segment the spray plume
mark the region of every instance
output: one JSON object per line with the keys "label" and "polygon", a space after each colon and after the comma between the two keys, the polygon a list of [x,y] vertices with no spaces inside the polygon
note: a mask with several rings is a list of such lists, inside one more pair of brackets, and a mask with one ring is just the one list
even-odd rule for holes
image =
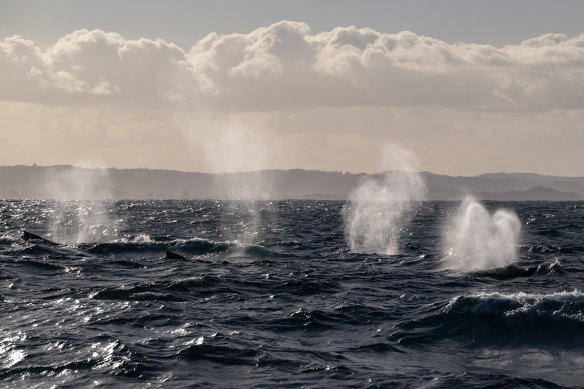
{"label": "spray plume", "polygon": [[271,198],[272,188],[272,181],[268,172],[260,170],[268,166],[266,162],[273,149],[266,141],[265,134],[257,129],[253,130],[239,126],[225,127],[216,133],[214,138],[208,139],[205,144],[205,154],[209,163],[214,170],[221,173],[215,175],[215,188],[220,197],[230,201],[224,212],[235,213],[240,215],[242,219],[246,221],[242,231],[231,237],[240,240],[246,244],[250,244],[254,240],[261,221],[261,211],[258,204],[258,200],[267,200]]}
{"label": "spray plume", "polygon": [[472,197],[466,197],[461,204],[457,212],[451,220],[444,237],[445,250],[447,255],[444,261],[444,268],[464,272],[507,267],[517,261],[517,248],[521,227],[519,219],[515,213],[509,210],[499,209],[491,216],[484,206]]}
{"label": "spray plume", "polygon": [[73,167],[55,167],[45,178],[45,184],[48,192],[56,202],[50,211],[52,215],[49,227],[50,236],[57,241],[67,243],[98,242],[109,240],[117,236],[117,224],[112,214],[111,203],[107,200],[112,198],[112,193],[109,176],[107,169],[89,169]]}
{"label": "spray plume", "polygon": [[393,169],[382,174],[369,177],[360,184],[349,196],[349,202],[344,206],[343,213],[345,225],[345,237],[351,251],[358,253],[374,253],[392,255],[398,254],[399,240],[402,230],[410,221],[418,204],[416,202],[424,200],[426,193],[425,179],[417,172],[419,164],[413,153],[393,145],[389,145],[384,148],[382,160],[384,169]]}

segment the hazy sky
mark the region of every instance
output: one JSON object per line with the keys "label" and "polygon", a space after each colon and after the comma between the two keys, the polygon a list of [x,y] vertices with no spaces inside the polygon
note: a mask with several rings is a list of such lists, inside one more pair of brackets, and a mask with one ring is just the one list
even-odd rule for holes
{"label": "hazy sky", "polygon": [[249,170],[267,168],[297,168],[372,172],[387,168],[379,163],[382,145],[392,142],[417,154],[423,170],[456,175],[469,175],[499,171],[584,176],[584,34],[582,1],[283,1],[0,1],[0,164],[74,164],[87,166],[142,167],[200,171]]}

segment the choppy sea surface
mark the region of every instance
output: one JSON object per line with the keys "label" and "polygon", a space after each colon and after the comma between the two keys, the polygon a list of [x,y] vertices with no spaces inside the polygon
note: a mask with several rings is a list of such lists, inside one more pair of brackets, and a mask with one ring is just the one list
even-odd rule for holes
{"label": "choppy sea surface", "polygon": [[[502,207],[516,211],[522,224],[518,266],[538,269],[529,276],[501,279],[469,273],[453,273],[440,269],[445,252],[441,244],[445,221],[456,211],[457,202],[423,202],[409,225],[402,227],[398,256],[352,253],[345,242],[341,201],[228,202],[224,201],[119,201],[115,202],[49,201],[0,201],[0,386],[9,388],[90,387],[238,387],[291,388],[349,387],[353,388],[416,387],[541,388],[584,387],[584,202],[532,202],[486,203],[490,210]],[[25,230],[61,244],[21,239]],[[182,255],[186,259],[165,259],[166,250]]]}

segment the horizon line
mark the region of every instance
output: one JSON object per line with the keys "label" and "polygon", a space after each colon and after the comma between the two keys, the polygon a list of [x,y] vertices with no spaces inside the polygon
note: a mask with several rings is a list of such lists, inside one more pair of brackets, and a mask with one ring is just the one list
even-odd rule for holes
{"label": "horizon line", "polygon": [[[191,174],[221,175],[236,174],[244,174],[275,171],[299,171],[312,172],[335,173],[355,175],[377,175],[392,171],[400,171],[400,169],[389,169],[373,173],[361,172],[355,172],[336,170],[308,169],[302,168],[290,168],[286,169],[280,168],[268,168],[255,170],[228,172],[207,172],[160,168],[140,167],[129,168],[107,167],[99,167],[79,166],[71,164],[40,165],[33,163],[30,165],[23,164],[7,165],[1,165],[0,168],[20,167],[39,168],[71,168],[91,170],[145,170],[158,171],[175,172]],[[545,177],[576,178],[584,178],[584,175],[580,176],[568,176],[527,172],[485,172],[474,175],[454,175],[443,173],[435,173],[428,170],[422,170],[420,171],[413,171],[414,173],[453,177],[468,178],[500,174],[511,175],[524,174]]]}

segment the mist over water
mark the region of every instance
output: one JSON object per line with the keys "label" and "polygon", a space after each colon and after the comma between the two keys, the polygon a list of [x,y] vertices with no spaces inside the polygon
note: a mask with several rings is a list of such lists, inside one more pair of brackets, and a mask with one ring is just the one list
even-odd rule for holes
{"label": "mist over water", "polygon": [[92,169],[64,168],[45,177],[45,185],[55,201],[46,211],[51,215],[50,220],[49,232],[52,239],[61,243],[103,242],[117,237],[118,223],[111,207],[113,201],[103,201],[112,197],[111,185],[107,169]]}
{"label": "mist over water", "polygon": [[392,255],[398,254],[399,248],[399,240],[403,230],[409,223],[419,202],[425,198],[426,192],[425,180],[417,171],[419,165],[414,155],[410,152],[392,145],[385,147],[382,158],[384,169],[392,169],[381,174],[369,177],[365,180],[350,194],[348,203],[343,210],[345,229],[345,238],[351,250],[356,253],[374,253]]}
{"label": "mist over water", "polygon": [[238,126],[232,126],[221,129],[213,137],[205,141],[205,155],[210,166],[217,172],[224,174],[216,174],[214,183],[217,193],[223,193],[222,199],[231,201],[230,205],[224,208],[225,216],[238,217],[241,221],[242,228],[236,236],[228,236],[227,238],[239,241],[244,244],[252,244],[255,240],[261,220],[261,213],[258,207],[258,200],[270,200],[272,192],[272,181],[268,173],[261,170],[266,168],[270,156],[271,148],[262,135],[261,131]]}
{"label": "mist over water", "polygon": [[483,205],[471,196],[464,199],[455,215],[447,226],[444,238],[444,247],[447,255],[444,261],[444,268],[463,272],[468,271],[483,270],[506,267],[516,262],[518,242],[521,230],[521,223],[516,213],[510,210],[499,209],[491,215]]}

